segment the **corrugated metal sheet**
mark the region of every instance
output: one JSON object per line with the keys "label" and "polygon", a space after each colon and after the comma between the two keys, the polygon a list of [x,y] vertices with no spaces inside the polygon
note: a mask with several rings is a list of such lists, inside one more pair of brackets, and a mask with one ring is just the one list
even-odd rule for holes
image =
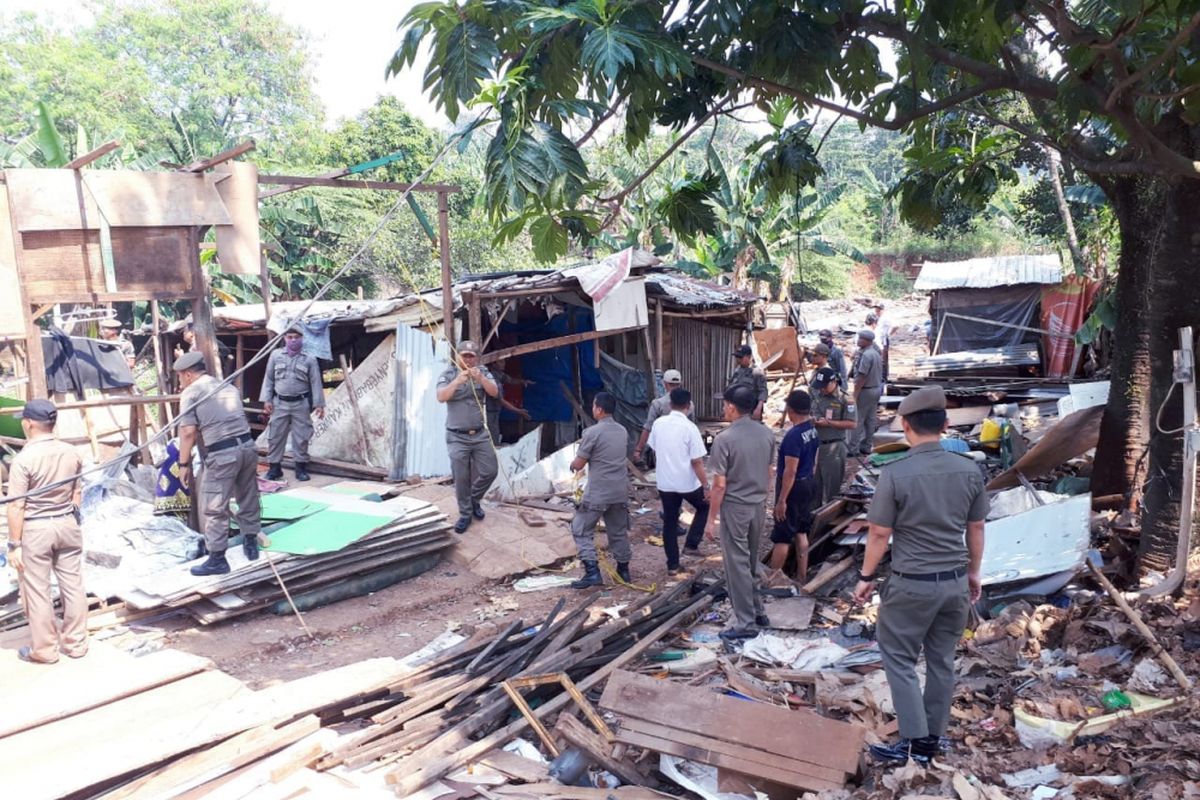
{"label": "corrugated metal sheet", "polygon": [[672,327],[672,342],[673,362],[670,366],[681,371],[685,385],[692,393],[698,419],[722,419],[722,402],[713,397],[723,392],[733,366],[731,352],[741,343],[742,331],[738,329],[689,319],[675,318]]}
{"label": "corrugated metal sheet", "polygon": [[1017,345],[1015,346],[943,353],[932,356],[919,356],[914,361],[915,370],[922,374],[937,372],[957,372],[1013,366],[1037,365],[1041,363],[1037,345]]}
{"label": "corrugated metal sheet", "polygon": [[446,406],[436,400],[436,383],[439,376],[450,364],[448,347],[444,338],[435,339],[427,333],[405,325],[397,325],[395,359],[407,365],[403,403],[407,439],[405,465],[405,474],[426,477],[450,474],[450,462],[445,442]]}
{"label": "corrugated metal sheet", "polygon": [[[290,318],[298,315],[307,308],[306,319],[332,318],[334,322],[360,320],[390,314],[403,304],[398,300],[328,301],[316,301],[309,306],[309,300],[272,302],[272,314]],[[264,305],[260,303],[213,307],[214,323],[219,330],[263,327],[267,322]]]}
{"label": "corrugated metal sheet", "polygon": [[919,291],[929,291],[958,288],[984,288],[1022,284],[1034,284],[1051,285],[1061,283],[1063,278],[1061,261],[1057,255],[1020,255],[979,258],[953,262],[925,262],[913,288]]}

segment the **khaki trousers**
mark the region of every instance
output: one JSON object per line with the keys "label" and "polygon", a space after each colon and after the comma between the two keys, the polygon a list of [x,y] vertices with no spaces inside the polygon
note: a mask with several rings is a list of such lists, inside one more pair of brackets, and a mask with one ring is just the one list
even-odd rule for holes
{"label": "khaki trousers", "polygon": [[869,454],[874,447],[873,440],[878,424],[878,408],[881,392],[881,387],[868,388],[860,391],[856,408],[857,412],[857,424],[852,436],[850,446],[850,451],[855,454]]}
{"label": "khaki trousers", "polygon": [[580,560],[587,562],[596,562],[598,558],[594,538],[596,526],[600,519],[604,519],[609,548],[617,563],[630,563],[632,553],[628,534],[629,526],[628,503],[600,504],[591,504],[584,502],[579,506],[571,523],[571,530]]}
{"label": "khaki trousers", "polygon": [[446,440],[449,454],[457,504],[460,515],[469,516],[494,482],[499,471],[494,446],[489,432],[484,428],[472,435],[447,429]]}
{"label": "khaki trousers", "polygon": [[[82,534],[73,514],[54,518],[26,520],[22,540],[23,571],[21,575],[21,590],[32,641],[31,659],[44,662],[58,661],[60,651],[75,658],[86,655],[88,606],[82,578]],[[62,634],[56,628],[54,605],[50,591],[50,580],[52,572],[57,580],[62,607]]]}
{"label": "khaki trousers", "polygon": [[746,504],[725,499],[720,508],[720,540],[726,576],[726,584],[737,627],[745,628],[754,625],[756,615],[764,613],[762,601],[756,590],[760,565],[759,548],[765,525],[765,508],[763,504]]}
{"label": "khaki trousers", "polygon": [[[966,577],[942,581],[920,581],[893,576],[884,588],[877,624],[876,634],[902,737],[910,739],[944,735],[949,719],[955,680],[954,671],[955,652],[968,620],[969,606],[969,589]],[[915,666],[923,650],[926,667],[925,689],[922,694]]]}
{"label": "khaki trousers", "polygon": [[820,487],[822,505],[826,503],[839,494],[844,481],[847,452],[845,440],[839,440],[821,444],[818,453],[816,472],[815,476]]}
{"label": "khaki trousers", "polygon": [[207,549],[212,553],[223,553],[227,548],[230,518],[230,500],[236,500],[239,506],[236,515],[240,531],[246,536],[258,536],[261,529],[261,504],[257,481],[257,452],[253,441],[236,447],[208,454],[204,460],[204,468],[200,482],[200,510]]}
{"label": "khaki trousers", "polygon": [[308,463],[308,448],[314,429],[311,414],[312,408],[309,400],[286,401],[277,399],[268,424],[268,462],[272,464],[282,463],[286,450],[287,440],[290,432],[293,455],[296,463]]}

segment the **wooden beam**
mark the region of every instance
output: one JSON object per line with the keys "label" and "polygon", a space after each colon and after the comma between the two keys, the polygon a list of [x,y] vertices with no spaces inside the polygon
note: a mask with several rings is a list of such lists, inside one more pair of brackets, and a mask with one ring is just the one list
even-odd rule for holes
{"label": "wooden beam", "polygon": [[333,178],[259,174],[258,184],[304,187],[323,187],[399,191],[428,192],[442,194],[461,192],[461,187],[449,184],[415,184],[381,181],[349,180]]}
{"label": "wooden beam", "polygon": [[552,348],[571,345],[603,338],[631,331],[639,330],[644,326],[631,326],[612,330],[596,331],[588,331],[520,345],[486,353],[481,357],[481,363],[488,364],[510,357]]}
{"label": "wooden beam", "polygon": [[506,300],[493,323],[489,332],[482,342],[478,342],[481,350],[485,350],[496,334],[514,301],[512,300]]}
{"label": "wooden beam", "polygon": [[454,313],[453,292],[451,278],[451,260],[450,253],[448,197],[446,193],[439,191],[437,196],[438,200],[438,224],[443,306],[442,310],[443,318],[443,331],[446,339],[452,348],[455,344],[454,329]]}
{"label": "wooden beam", "polygon": [[253,139],[247,141],[207,159],[194,162],[181,168],[180,171],[189,172],[202,172],[222,163],[229,161],[255,149],[256,145]]}
{"label": "wooden beam", "polygon": [[[181,395],[119,395],[71,402],[55,403],[58,410],[111,407],[118,406],[139,406],[164,403],[174,403],[179,401]],[[17,414],[21,411],[21,407],[2,407],[0,411],[0,416]]]}
{"label": "wooden beam", "polygon": [[116,140],[112,140],[103,144],[89,152],[74,159],[66,164],[64,168],[75,170],[80,169],[92,163],[100,158],[116,149],[120,146],[120,142]]}
{"label": "wooden beam", "polygon": [[482,338],[482,311],[480,301],[476,292],[468,292],[465,296],[466,303],[468,307],[468,329],[466,338],[470,339],[480,346],[481,350],[483,349]]}

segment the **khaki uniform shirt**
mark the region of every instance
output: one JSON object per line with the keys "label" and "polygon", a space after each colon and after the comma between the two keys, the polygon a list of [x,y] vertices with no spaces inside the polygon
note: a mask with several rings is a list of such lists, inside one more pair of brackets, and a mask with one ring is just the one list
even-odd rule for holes
{"label": "khaki uniform shirt", "polygon": [[911,449],[906,457],[883,467],[868,514],[868,522],[893,529],[892,564],[896,573],[921,574],[951,570],[966,566],[968,559],[965,537],[967,523],[984,520],[989,510],[989,502],[982,475],[974,462],[960,455],[945,451],[939,443],[925,443]]}
{"label": "khaki uniform shirt", "polygon": [[196,426],[205,445],[211,445],[226,439],[250,433],[240,392],[235,385],[225,385],[211,397],[201,400],[206,395],[219,383],[212,375],[203,375],[182,392],[180,400],[181,413],[179,419],[180,426]]}
{"label": "khaki uniform shirt", "polygon": [[828,361],[829,366],[839,373],[844,387],[848,378],[844,354],[840,347],[836,346],[831,346]]}
{"label": "khaki uniform shirt", "polygon": [[[46,485],[77,475],[82,468],[82,461],[75,449],[68,444],[51,436],[46,436],[28,441],[12,461],[10,470],[8,496],[14,497]],[[73,500],[78,478],[25,499],[24,516],[25,520],[58,516],[72,512],[74,508]]]}
{"label": "khaki uniform shirt", "polygon": [[745,385],[755,392],[757,402],[765,403],[768,397],[768,391],[766,377],[761,369],[754,367],[747,367],[739,366],[734,369],[727,384],[727,389],[739,385]]}
{"label": "khaki uniform shirt", "polygon": [[[655,421],[660,418],[669,415],[672,411],[670,403],[670,399],[668,395],[664,395],[653,399],[649,405],[646,422],[643,427],[647,431],[651,430]],[[689,406],[686,416],[690,421],[695,422],[694,409],[694,403]]]}
{"label": "khaki uniform shirt", "polygon": [[775,440],[773,433],[765,426],[748,415],[739,418],[718,434],[714,440],[708,466],[710,474],[726,477],[725,499],[744,504],[762,504],[767,497],[770,478],[770,467],[774,456]]}
{"label": "khaki uniform shirt", "polygon": [[321,372],[317,358],[303,352],[292,356],[281,348],[272,352],[267,363],[263,385],[259,398],[261,402],[273,402],[280,396],[293,396],[308,395],[313,408],[325,406]]}
{"label": "khaki uniform shirt", "polygon": [[[850,402],[845,394],[839,390],[831,395],[827,395],[820,391],[812,391],[812,409],[811,414],[814,420],[821,419],[832,421],[844,421],[853,418]],[[822,426],[817,426],[821,444],[839,441],[845,441],[848,430]]]}
{"label": "khaki uniform shirt", "polygon": [[[447,403],[447,428],[454,431],[482,430],[485,426],[481,409],[485,409],[488,396],[481,385],[472,380],[456,388]],[[449,385],[458,375],[460,371],[458,367],[452,365],[442,373],[436,387],[441,388]],[[496,380],[485,367],[479,367],[480,374],[490,380]]]}
{"label": "khaki uniform shirt", "polygon": [[880,386],[882,382],[882,353],[876,345],[872,344],[866,348],[861,349],[855,359],[854,379],[856,388],[875,388]]}
{"label": "khaki uniform shirt", "polygon": [[628,502],[629,480],[626,462],[628,449],[628,435],[625,429],[610,415],[584,430],[577,453],[578,457],[586,459],[588,467],[588,481],[582,500],[587,504],[604,505]]}

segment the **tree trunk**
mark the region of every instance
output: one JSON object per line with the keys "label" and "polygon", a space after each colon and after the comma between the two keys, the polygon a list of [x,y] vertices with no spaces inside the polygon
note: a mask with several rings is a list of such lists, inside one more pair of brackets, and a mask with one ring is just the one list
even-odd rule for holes
{"label": "tree trunk", "polygon": [[[1200,181],[1173,181],[1141,178],[1122,182],[1115,191],[1114,204],[1121,227],[1122,247],[1118,280],[1119,301],[1145,299],[1142,320],[1129,319],[1133,309],[1120,307],[1112,393],[1105,417],[1117,407],[1129,413],[1124,421],[1141,423],[1128,425],[1119,451],[1135,488],[1142,476],[1129,469],[1148,439],[1149,454],[1145,473],[1139,560],[1142,570],[1166,570],[1172,563],[1177,542],[1182,466],[1182,433],[1163,434],[1154,421],[1161,408],[1160,428],[1171,431],[1182,426],[1182,405],[1178,391],[1167,401],[1173,381],[1173,352],[1178,344],[1178,328],[1194,323],[1200,303],[1200,283],[1194,270],[1200,256]],[[1097,452],[1097,467],[1102,455],[1108,456],[1112,449]]]}
{"label": "tree trunk", "polygon": [[1089,266],[1081,249],[1072,214],[1063,189],[1060,173],[1061,159],[1058,151],[1051,147],[1045,145],[1044,149],[1047,157],[1048,174],[1056,200],[1060,217],[1063,223],[1069,250],[1071,254],[1076,274],[1088,274]]}

